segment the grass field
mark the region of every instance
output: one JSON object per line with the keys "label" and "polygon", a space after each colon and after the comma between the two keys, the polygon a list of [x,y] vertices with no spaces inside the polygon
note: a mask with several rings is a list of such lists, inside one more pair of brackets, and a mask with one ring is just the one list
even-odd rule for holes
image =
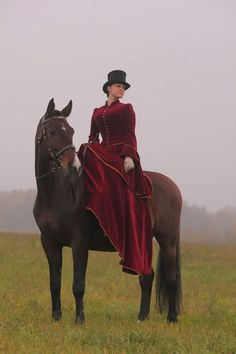
{"label": "grass field", "polygon": [[182,255],[183,310],[177,325],[167,325],[166,316],[162,316],[154,310],[155,301],[153,295],[150,321],[143,323],[137,323],[140,292],[137,277],[123,273],[118,263],[118,254],[90,252],[87,276],[85,302],[86,325],[80,328],[74,324],[74,301],[71,289],[72,275],[71,249],[64,249],[62,293],[63,320],[58,323],[53,323],[50,318],[51,312],[50,296],[48,284],[48,266],[38,236],[32,235],[1,234],[0,236],[0,353],[101,353],[105,354],[120,353],[162,353],[190,353],[194,354],[221,353],[236,353],[236,247],[220,245],[202,245],[182,243],[181,247]]}

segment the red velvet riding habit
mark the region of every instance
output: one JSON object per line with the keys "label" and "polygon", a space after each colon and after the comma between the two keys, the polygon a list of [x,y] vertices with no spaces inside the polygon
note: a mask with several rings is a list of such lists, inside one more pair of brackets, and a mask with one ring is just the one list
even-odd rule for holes
{"label": "red velvet riding habit", "polygon": [[[135,114],[131,104],[123,104],[118,100],[108,107],[106,105],[94,110],[91,122],[91,127],[89,139],[89,144],[85,144],[81,145],[78,155],[84,167],[84,171],[86,198],[86,209],[90,210],[97,218],[102,229],[122,258],[121,263],[126,271],[132,271],[137,274],[149,274],[153,271],[151,266],[152,258],[152,234],[151,221],[148,206],[148,201],[151,197],[151,192],[150,183],[143,173],[137,151],[137,146],[135,134]],[[134,169],[125,174],[124,169],[124,160],[125,156],[129,156],[133,158],[135,165]],[[99,133],[102,137],[102,142],[99,144]],[[83,156],[84,150],[87,145],[86,155]]]}

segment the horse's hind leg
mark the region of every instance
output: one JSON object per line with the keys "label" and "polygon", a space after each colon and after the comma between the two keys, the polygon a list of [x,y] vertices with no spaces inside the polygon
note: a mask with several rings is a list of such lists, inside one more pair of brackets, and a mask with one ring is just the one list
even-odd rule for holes
{"label": "horse's hind leg", "polygon": [[141,301],[140,310],[138,318],[141,321],[143,321],[149,318],[150,305],[151,297],[152,285],[154,276],[154,272],[152,270],[152,274],[143,275],[139,277],[139,281],[141,288]]}
{"label": "horse's hind leg", "polygon": [[166,272],[167,289],[168,295],[168,305],[169,305],[167,318],[168,322],[177,322],[177,314],[178,314],[176,306],[176,300],[175,302],[177,290],[176,268],[176,247],[168,247],[165,254],[164,260]]}
{"label": "horse's hind leg", "polygon": [[[177,318],[179,310],[179,306],[181,299],[181,285],[180,280],[179,257],[179,248],[178,243],[174,245],[166,245],[165,247],[161,247],[160,250],[159,268],[158,272],[159,276],[159,287],[161,288],[157,290],[163,293],[159,295],[162,296],[165,303],[165,297],[167,297],[168,307],[168,313],[167,318],[168,322],[173,322],[173,323],[177,322]],[[160,302],[160,296],[159,299]]]}
{"label": "horse's hind leg", "polygon": [[85,278],[87,266],[88,254],[88,239],[84,237],[85,236],[81,234],[76,237],[74,242],[72,244],[73,264],[74,268],[73,285],[73,292],[75,299],[76,306],[76,310],[75,323],[78,324],[83,324],[85,321],[84,309],[83,300],[85,289]]}
{"label": "horse's hind leg", "polygon": [[62,316],[61,307],[61,301],[60,297],[61,287],[61,279],[62,257],[62,246],[58,244],[53,240],[41,234],[41,242],[47,258],[49,266],[50,276],[50,287],[52,303],[52,317],[54,321],[60,320]]}

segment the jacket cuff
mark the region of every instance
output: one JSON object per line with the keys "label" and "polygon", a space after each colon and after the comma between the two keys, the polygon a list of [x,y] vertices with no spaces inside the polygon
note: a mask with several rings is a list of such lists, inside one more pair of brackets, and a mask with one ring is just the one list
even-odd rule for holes
{"label": "jacket cuff", "polygon": [[121,156],[124,157],[128,156],[132,158],[133,160],[138,161],[140,160],[139,156],[136,149],[131,146],[132,145],[124,144],[121,152]]}

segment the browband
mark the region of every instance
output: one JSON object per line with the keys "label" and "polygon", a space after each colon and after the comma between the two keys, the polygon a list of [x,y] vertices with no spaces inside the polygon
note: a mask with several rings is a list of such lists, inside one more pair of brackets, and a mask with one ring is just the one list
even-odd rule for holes
{"label": "browband", "polygon": [[67,118],[63,116],[54,116],[47,119],[45,119],[45,116],[43,116],[41,122],[41,124],[43,124],[53,119],[59,119],[66,120]]}

